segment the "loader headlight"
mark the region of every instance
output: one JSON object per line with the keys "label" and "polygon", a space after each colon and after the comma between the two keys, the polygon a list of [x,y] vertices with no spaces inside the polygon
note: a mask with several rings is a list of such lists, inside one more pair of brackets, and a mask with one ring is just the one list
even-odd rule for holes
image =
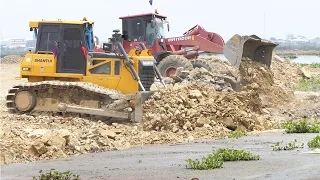
{"label": "loader headlight", "polygon": [[161,38],[160,41],[162,44],[164,42],[163,38]]}

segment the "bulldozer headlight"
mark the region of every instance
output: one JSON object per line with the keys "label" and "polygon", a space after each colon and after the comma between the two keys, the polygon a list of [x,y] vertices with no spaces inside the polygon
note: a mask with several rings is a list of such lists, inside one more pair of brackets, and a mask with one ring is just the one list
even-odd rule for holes
{"label": "bulldozer headlight", "polygon": [[144,66],[154,66],[154,61],[147,60],[143,60],[141,61],[140,61],[143,67]]}
{"label": "bulldozer headlight", "polygon": [[27,71],[31,70],[31,68],[25,67],[22,68],[23,71]]}
{"label": "bulldozer headlight", "polygon": [[160,42],[162,42],[163,44],[164,41],[161,37]]}

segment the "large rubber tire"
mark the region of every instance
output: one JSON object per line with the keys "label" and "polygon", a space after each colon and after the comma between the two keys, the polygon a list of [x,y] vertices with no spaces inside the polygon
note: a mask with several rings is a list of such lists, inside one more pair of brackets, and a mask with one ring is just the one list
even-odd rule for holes
{"label": "large rubber tire", "polygon": [[161,75],[164,77],[171,77],[169,76],[175,74],[175,70],[180,67],[181,67],[185,70],[191,70],[193,69],[193,65],[192,64],[188,59],[183,56],[179,55],[169,55],[160,61],[157,67],[158,67],[159,70]]}

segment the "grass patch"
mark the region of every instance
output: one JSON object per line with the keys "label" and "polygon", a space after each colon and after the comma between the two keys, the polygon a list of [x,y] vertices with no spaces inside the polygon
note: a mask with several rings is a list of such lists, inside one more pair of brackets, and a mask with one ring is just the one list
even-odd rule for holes
{"label": "grass patch", "polygon": [[237,128],[235,131],[231,131],[228,137],[229,138],[236,138],[237,139],[243,136],[247,136],[247,131],[241,128]]}
{"label": "grass patch", "polygon": [[283,125],[283,127],[287,133],[320,133],[320,122],[316,121],[312,123],[311,122],[307,122],[307,120],[301,120],[303,121],[293,122],[285,122]]}
{"label": "grass patch", "polygon": [[292,90],[299,91],[315,91],[320,90],[320,78],[317,78],[313,77],[309,79],[301,79],[299,83],[295,86],[292,87]]}
{"label": "grass patch", "polygon": [[219,150],[213,152],[206,157],[202,157],[201,161],[197,159],[196,160],[188,159],[186,160],[187,164],[186,167],[192,169],[205,170],[218,168],[222,168],[224,164],[225,161],[242,161],[259,160],[260,156],[252,154],[251,152],[246,151],[242,150],[226,149],[217,149]]}
{"label": "grass patch", "polygon": [[305,143],[303,143],[299,145],[296,144],[297,142],[296,138],[294,141],[290,142],[286,145],[284,146],[282,145],[283,141],[279,142],[278,141],[275,145],[271,146],[273,149],[273,151],[290,150],[293,150],[297,148],[303,148],[304,144]]}
{"label": "grass patch", "polygon": [[43,172],[42,170],[39,171],[40,175],[37,177],[36,178],[34,175],[33,180],[79,180],[80,178],[80,176],[78,175],[72,174],[70,171],[62,172],[55,171],[55,169],[51,169],[51,170],[44,173]]}
{"label": "grass patch", "polygon": [[316,137],[312,139],[312,140],[308,142],[308,147],[311,148],[320,148],[320,136],[316,136]]}
{"label": "grass patch", "polygon": [[320,63],[313,63],[309,64],[300,64],[300,67],[304,67],[310,65],[311,68],[320,68]]}

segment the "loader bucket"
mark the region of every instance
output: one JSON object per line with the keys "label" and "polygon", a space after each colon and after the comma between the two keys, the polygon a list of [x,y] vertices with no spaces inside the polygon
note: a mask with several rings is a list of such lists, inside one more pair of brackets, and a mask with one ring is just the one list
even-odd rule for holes
{"label": "loader bucket", "polygon": [[240,67],[242,57],[243,58],[249,58],[254,61],[260,62],[270,67],[272,58],[272,54],[274,49],[278,44],[274,43],[270,41],[264,40],[255,35],[247,36],[241,36],[237,34],[236,34],[228,41],[227,42],[224,47],[224,55],[229,62],[234,66],[238,68]]}

